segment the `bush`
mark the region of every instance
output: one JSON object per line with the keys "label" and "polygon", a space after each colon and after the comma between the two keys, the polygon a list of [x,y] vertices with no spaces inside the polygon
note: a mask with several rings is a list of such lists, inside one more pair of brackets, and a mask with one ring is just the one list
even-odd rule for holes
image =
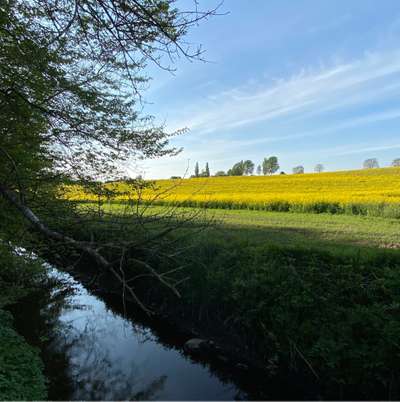
{"label": "bush", "polygon": [[313,375],[312,370],[323,385],[334,390],[339,385],[357,387],[364,397],[379,388],[388,390],[390,381],[399,376],[400,354],[398,343],[400,336],[400,291],[398,285],[400,278],[398,255],[393,253],[378,252],[360,257],[334,255],[327,252],[306,249],[254,246],[245,242],[228,244],[221,239],[210,241],[210,236],[196,247],[196,259],[201,260],[201,265],[190,268],[191,283],[186,290],[186,296],[192,301],[191,310],[196,306],[207,312],[210,322],[225,321],[224,331],[232,337],[241,339],[242,347],[252,353],[254,357],[267,363],[271,356],[278,355],[282,366],[299,367]]}
{"label": "bush", "polygon": [[29,345],[13,328],[11,314],[5,308],[17,303],[20,299],[30,294],[41,283],[45,276],[43,267],[36,261],[16,255],[9,245],[0,242],[0,400],[43,400],[47,397],[45,379],[42,372],[43,366],[38,350]]}
{"label": "bush", "polygon": [[28,345],[22,337],[16,333],[12,326],[12,318],[10,314],[0,309],[0,400],[44,400],[47,396],[45,379],[42,373],[43,365],[39,355],[38,350]]}

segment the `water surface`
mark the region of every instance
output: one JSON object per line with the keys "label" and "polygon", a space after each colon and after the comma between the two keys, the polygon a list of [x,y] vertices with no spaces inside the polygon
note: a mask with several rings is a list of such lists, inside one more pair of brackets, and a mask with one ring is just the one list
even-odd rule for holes
{"label": "water surface", "polygon": [[64,375],[68,378],[58,378],[59,384],[52,384],[50,397],[55,399],[90,400],[140,399],[151,400],[228,400],[246,398],[246,394],[230,381],[218,375],[205,364],[193,360],[175,345],[163,343],[152,329],[133,319],[126,318],[112,310],[98,297],[92,294],[68,274],[53,269],[50,274],[61,279],[74,289],[72,294],[66,298],[66,302],[59,312],[56,334],[50,345],[48,353],[62,355],[65,360],[66,366]]}

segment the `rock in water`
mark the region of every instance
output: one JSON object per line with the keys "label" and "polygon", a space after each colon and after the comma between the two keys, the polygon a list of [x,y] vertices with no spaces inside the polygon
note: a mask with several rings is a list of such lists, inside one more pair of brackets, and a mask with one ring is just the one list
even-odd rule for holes
{"label": "rock in water", "polygon": [[184,350],[188,352],[193,353],[205,352],[209,350],[210,348],[209,342],[206,340],[198,338],[193,338],[189,340],[184,344]]}

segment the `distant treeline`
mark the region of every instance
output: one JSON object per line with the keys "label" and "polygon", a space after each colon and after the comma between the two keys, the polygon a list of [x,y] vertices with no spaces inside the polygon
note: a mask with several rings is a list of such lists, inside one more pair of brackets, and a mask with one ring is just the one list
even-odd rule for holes
{"label": "distant treeline", "polygon": [[[278,172],[280,168],[279,162],[277,156],[271,156],[269,157],[265,157],[261,163],[256,166],[254,162],[250,160],[242,160],[234,164],[231,168],[226,171],[221,170],[216,172],[213,176],[215,177],[222,176],[250,176],[255,174],[258,175],[272,175]],[[196,162],[194,172],[194,174],[190,176],[191,178],[204,177],[211,177],[209,163],[207,162],[204,169],[200,171],[199,164],[200,163]],[[368,158],[363,163],[363,168],[367,169],[374,168],[379,168],[380,166],[377,158]],[[305,173],[304,165],[299,165],[292,168],[292,174],[301,174]],[[314,168],[314,173],[320,173],[325,170],[325,166],[319,162]],[[400,167],[400,158],[395,158],[389,166],[396,167]],[[182,178],[179,176],[172,176],[171,179],[177,179]],[[283,171],[280,171],[280,174],[287,174]]]}

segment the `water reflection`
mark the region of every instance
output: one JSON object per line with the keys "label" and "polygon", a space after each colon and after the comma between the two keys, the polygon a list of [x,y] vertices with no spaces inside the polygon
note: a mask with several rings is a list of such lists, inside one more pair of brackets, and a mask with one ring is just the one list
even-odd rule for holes
{"label": "water reflection", "polygon": [[236,386],[229,382],[225,382],[201,364],[191,361],[177,350],[161,343],[151,329],[124,318],[109,309],[103,301],[92,295],[69,275],[53,270],[51,274],[66,281],[75,288],[73,294],[67,297],[67,302],[61,310],[59,315],[56,335],[52,341],[50,348],[53,353],[64,355],[68,362],[66,373],[71,387],[60,387],[52,392],[51,397],[56,399],[91,400],[139,399],[144,400],[231,400],[242,396]]}

